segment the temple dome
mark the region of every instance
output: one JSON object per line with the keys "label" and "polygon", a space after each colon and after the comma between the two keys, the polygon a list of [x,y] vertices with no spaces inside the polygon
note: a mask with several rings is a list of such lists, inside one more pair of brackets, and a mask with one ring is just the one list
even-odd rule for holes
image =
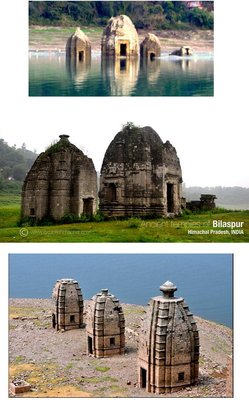
{"label": "temple dome", "polygon": [[106,151],[101,170],[99,198],[100,198],[100,210],[107,216],[163,216],[179,214],[181,207],[181,188],[182,178],[180,162],[175,149],[168,141],[164,144],[159,135],[150,127],[137,127],[129,123],[116,135]]}
{"label": "temple dome", "polygon": [[109,20],[103,32],[101,45],[102,51],[102,55],[107,56],[122,56],[126,57],[139,55],[139,41],[137,32],[135,27],[131,20],[128,16],[124,15],[118,15],[120,16],[113,17]]}
{"label": "temple dome", "polygon": [[127,126],[120,132],[116,135],[108,147],[104,157],[103,164],[102,168],[104,168],[105,164],[111,162],[121,162],[132,164],[135,162],[141,162],[146,161],[150,158],[153,164],[160,162],[163,162],[163,157],[164,145],[160,137],[151,127],[147,126],[142,128],[138,127],[131,127]]}

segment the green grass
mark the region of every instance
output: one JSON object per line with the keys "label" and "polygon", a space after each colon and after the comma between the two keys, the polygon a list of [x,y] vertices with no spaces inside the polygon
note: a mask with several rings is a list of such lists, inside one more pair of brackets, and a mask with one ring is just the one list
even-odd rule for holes
{"label": "green grass", "polygon": [[15,357],[15,362],[18,363],[23,363],[25,361],[25,357],[20,355]]}
{"label": "green grass", "polygon": [[[44,48],[42,47],[47,48],[48,46],[53,47],[65,48],[67,39],[75,32],[77,26],[71,27],[58,27],[50,26],[52,27],[45,26],[47,27],[39,26],[41,27],[34,26],[29,27],[29,41],[30,49],[37,45],[40,49]],[[100,40],[103,29],[103,27],[91,27],[81,27],[86,35],[89,36],[91,41]]]}
{"label": "green grass", "polygon": [[96,371],[101,372],[106,372],[110,370],[110,367],[101,366],[97,366],[95,369]]}
{"label": "green grass", "polygon": [[[20,198],[17,196],[0,196],[0,242],[131,242],[196,242],[249,242],[249,211],[233,211],[218,209],[213,212],[204,212],[197,214],[190,213],[174,219],[165,219],[143,220],[136,219],[111,221],[95,222],[76,223],[60,225],[24,227],[21,228],[17,226],[20,214]],[[244,234],[240,235],[234,235],[196,234],[192,235],[188,234],[188,230],[208,230],[212,229],[212,223],[213,219],[227,221],[244,221]]]}
{"label": "green grass", "polygon": [[97,383],[95,384],[106,382],[117,382],[119,381],[115,378],[110,376],[105,376],[101,377],[87,377],[81,378],[79,379],[79,383]]}

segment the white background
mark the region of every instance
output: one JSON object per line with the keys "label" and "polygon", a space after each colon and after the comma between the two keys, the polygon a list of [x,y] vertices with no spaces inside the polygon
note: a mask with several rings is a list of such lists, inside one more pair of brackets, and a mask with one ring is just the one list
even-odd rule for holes
{"label": "white background", "polygon": [[[0,136],[10,143],[20,145],[24,142],[32,149],[34,138],[38,150],[42,150],[61,133],[71,134],[72,143],[87,148],[90,156],[96,160],[123,123],[129,120],[141,125],[151,125],[160,135],[164,141],[169,139],[178,151],[186,133],[191,139],[184,147],[185,152],[191,154],[198,149],[196,156],[195,175],[199,177],[200,164],[203,160],[203,153],[210,164],[210,185],[215,185],[213,164],[224,185],[235,184],[249,186],[248,159],[248,10],[248,1],[215,0],[215,98],[28,98],[28,2],[24,0],[5,1],[1,5],[1,69],[0,80],[1,100]],[[1,399],[8,399],[8,261],[8,253],[32,252],[39,253],[59,252],[58,253],[110,252],[211,253],[235,253],[234,325],[235,350],[235,399],[242,400],[248,398],[248,330],[249,322],[247,305],[249,244],[99,244],[0,244],[0,299],[1,303],[0,370],[1,383],[0,388]],[[82,140],[78,138],[79,130],[76,126],[71,133],[69,113],[77,114],[82,110],[82,121],[87,121],[86,127],[79,133]],[[94,149],[88,141],[94,126],[99,126],[98,132],[103,132],[104,144],[95,139]],[[184,124],[190,118],[192,125],[188,130],[182,129],[181,135],[174,133],[182,120]],[[186,169],[190,167],[181,149],[179,156]],[[106,117],[110,111],[118,116],[108,121]],[[101,117],[109,127],[103,131]],[[187,184],[199,184],[199,181],[187,182]],[[124,121],[120,113],[128,115]],[[210,140],[203,139],[209,133]],[[48,132],[49,142],[46,136],[44,132]],[[95,111],[100,112],[97,119]],[[43,143],[40,149],[38,143]],[[207,172],[204,179],[208,179]]]}

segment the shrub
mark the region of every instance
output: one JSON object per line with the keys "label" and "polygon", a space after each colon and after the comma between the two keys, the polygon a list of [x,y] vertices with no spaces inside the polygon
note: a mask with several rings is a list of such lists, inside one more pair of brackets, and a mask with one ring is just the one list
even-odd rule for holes
{"label": "shrub", "polygon": [[130,218],[128,221],[127,227],[130,228],[139,228],[141,225],[141,220],[138,218]]}

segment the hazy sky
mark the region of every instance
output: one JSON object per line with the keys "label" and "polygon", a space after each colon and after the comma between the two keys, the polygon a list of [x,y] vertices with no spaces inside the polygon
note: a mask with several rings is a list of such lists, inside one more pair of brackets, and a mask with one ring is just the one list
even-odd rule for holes
{"label": "hazy sky", "polygon": [[[71,141],[93,159],[96,169],[100,170],[106,148],[124,123],[131,121],[140,126],[148,125],[155,129],[165,143],[167,139],[175,146],[181,163],[184,183],[188,186],[198,185],[203,186],[232,186],[236,185],[249,187],[249,174],[245,164],[248,156],[245,103],[240,100],[240,91],[244,84],[243,73],[244,64],[240,64],[240,74],[234,79],[234,68],[236,63],[234,58],[227,58],[227,51],[232,48],[234,39],[229,36],[229,41],[222,40],[229,27],[222,21],[222,36],[217,24],[215,43],[215,97],[176,98],[106,97],[101,98],[77,97],[55,97],[45,98],[28,97],[28,32],[27,1],[14,1],[16,11],[13,15],[11,23],[14,29],[9,29],[5,20],[3,22],[8,33],[8,40],[3,41],[2,53],[6,56],[1,66],[3,79],[2,86],[2,94],[4,110],[1,114],[0,125],[0,136],[11,145],[15,144],[19,147],[24,141],[28,149],[42,151],[61,134],[69,134]],[[217,22],[221,14],[218,1],[215,16]],[[15,42],[15,52],[8,44]],[[235,42],[238,49],[239,43]]]}

